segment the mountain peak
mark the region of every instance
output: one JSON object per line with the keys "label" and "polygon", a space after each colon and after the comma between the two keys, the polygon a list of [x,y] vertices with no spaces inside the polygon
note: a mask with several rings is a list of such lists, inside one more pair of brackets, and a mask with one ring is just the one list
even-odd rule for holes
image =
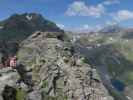
{"label": "mountain peak", "polygon": [[[14,14],[5,20],[0,22],[0,26],[2,27],[0,31],[0,39],[4,40],[8,40],[9,38],[14,40],[16,37],[18,40],[22,40],[26,37],[37,31],[41,31],[46,32],[44,31],[57,32],[62,32],[64,31],[60,29],[55,23],[44,18],[41,14],[35,13],[25,13],[21,14]],[[6,37],[5,35],[6,33]]]}

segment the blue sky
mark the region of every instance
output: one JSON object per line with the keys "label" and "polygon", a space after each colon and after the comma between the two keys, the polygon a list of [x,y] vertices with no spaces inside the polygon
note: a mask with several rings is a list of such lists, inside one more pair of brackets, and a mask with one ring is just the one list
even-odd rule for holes
{"label": "blue sky", "polygon": [[118,23],[122,26],[127,27],[132,27],[133,25],[133,11],[132,0],[0,0],[0,20],[2,20],[6,18],[12,14],[17,13],[34,12],[42,14],[45,17],[55,22],[62,28],[66,30],[79,31],[88,31],[94,29],[98,29],[105,25]]}

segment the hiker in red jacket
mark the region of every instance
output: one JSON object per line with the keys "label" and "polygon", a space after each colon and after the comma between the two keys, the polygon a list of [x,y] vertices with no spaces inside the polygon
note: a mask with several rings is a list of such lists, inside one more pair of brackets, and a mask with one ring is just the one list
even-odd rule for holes
{"label": "hiker in red jacket", "polygon": [[11,57],[10,60],[10,67],[15,68],[16,68],[17,64],[17,57],[15,56],[13,57]]}

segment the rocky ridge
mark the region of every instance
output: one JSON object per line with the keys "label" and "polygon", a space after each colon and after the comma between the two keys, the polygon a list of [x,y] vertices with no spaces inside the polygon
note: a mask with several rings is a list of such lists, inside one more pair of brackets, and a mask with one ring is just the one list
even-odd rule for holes
{"label": "rocky ridge", "polygon": [[[17,67],[17,72],[10,72],[5,75],[10,75],[10,73],[14,73],[18,75],[15,77],[20,76],[19,78],[10,78],[2,80],[7,83],[3,83],[0,81],[0,88],[2,89],[1,94],[2,92],[7,89],[1,87],[2,86],[6,87],[7,85],[13,88],[12,90],[16,91],[14,95],[15,95],[15,99],[13,98],[12,100],[115,100],[109,94],[107,90],[104,86],[95,68],[84,62],[86,62],[86,61],[84,57],[78,54],[76,54],[72,44],[70,42],[61,40],[57,37],[52,37],[54,36],[47,37],[48,35],[52,33],[42,32],[38,32],[32,35],[27,39],[22,42],[21,47],[17,54],[19,61],[20,65],[18,69]],[[6,84],[10,81],[11,79],[14,83],[15,81],[14,85]],[[7,99],[2,99],[3,95],[2,95],[0,100],[10,100],[9,98]],[[5,76],[3,75],[4,76],[0,76],[0,80]],[[21,80],[20,82],[16,82],[16,81]],[[24,70],[20,69],[24,67]],[[12,97],[12,94],[11,96],[8,97]]]}

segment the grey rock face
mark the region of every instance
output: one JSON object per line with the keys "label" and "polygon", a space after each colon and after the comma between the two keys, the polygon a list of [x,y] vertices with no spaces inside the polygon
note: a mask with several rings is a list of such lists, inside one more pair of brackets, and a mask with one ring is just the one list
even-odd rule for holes
{"label": "grey rock face", "polygon": [[41,93],[40,92],[36,90],[37,91],[34,91],[28,94],[28,96],[27,100],[42,100]]}
{"label": "grey rock face", "polygon": [[[0,75],[1,73],[0,80],[0,94],[2,94],[3,93],[4,89],[6,86],[11,87],[16,87],[16,83],[19,78],[19,77],[18,73],[14,71],[10,68],[3,68],[5,69],[0,69]],[[2,95],[0,95],[0,100],[3,100]]]}
{"label": "grey rock face", "polygon": [[[21,47],[17,55],[19,60],[20,65],[16,68],[17,70],[18,71],[13,70],[10,68],[5,68],[0,70],[0,74],[3,76],[0,76],[0,93],[2,94],[4,90],[5,91],[6,91],[5,87],[8,86],[12,88],[11,90],[15,91],[13,98],[23,98],[25,100],[113,100],[113,99],[109,94],[107,90],[102,83],[102,82],[96,70],[91,66],[89,64],[85,63],[85,59],[84,57],[80,55],[75,53],[72,44],[69,42],[63,41],[59,39],[57,38],[59,37],[48,37],[47,38],[46,33],[41,32],[40,34],[36,36],[37,32],[31,36],[21,44]],[[2,95],[1,95],[0,96],[0,100],[3,100]],[[6,98],[12,96],[12,95],[8,95],[10,96],[6,96]],[[9,93],[10,94],[10,90]]]}
{"label": "grey rock face", "polygon": [[[85,63],[82,56],[75,54],[71,44],[67,42],[59,40],[57,37],[46,37],[45,33],[41,32],[39,35],[34,38],[34,34],[22,43],[22,47],[18,53],[19,61],[23,64],[25,65],[27,70],[32,69],[32,72],[28,73],[32,75],[32,79],[34,82],[34,87],[32,88],[38,88],[33,91],[32,91],[29,95],[30,100],[36,100],[34,99],[43,100],[51,100],[52,98],[58,100],[113,100],[113,98],[109,95],[107,90],[106,89],[103,85],[100,79],[97,75],[94,75],[93,69],[90,65]],[[99,78],[96,78],[91,76],[95,76]],[[35,98],[35,95],[37,95],[37,98]]]}

